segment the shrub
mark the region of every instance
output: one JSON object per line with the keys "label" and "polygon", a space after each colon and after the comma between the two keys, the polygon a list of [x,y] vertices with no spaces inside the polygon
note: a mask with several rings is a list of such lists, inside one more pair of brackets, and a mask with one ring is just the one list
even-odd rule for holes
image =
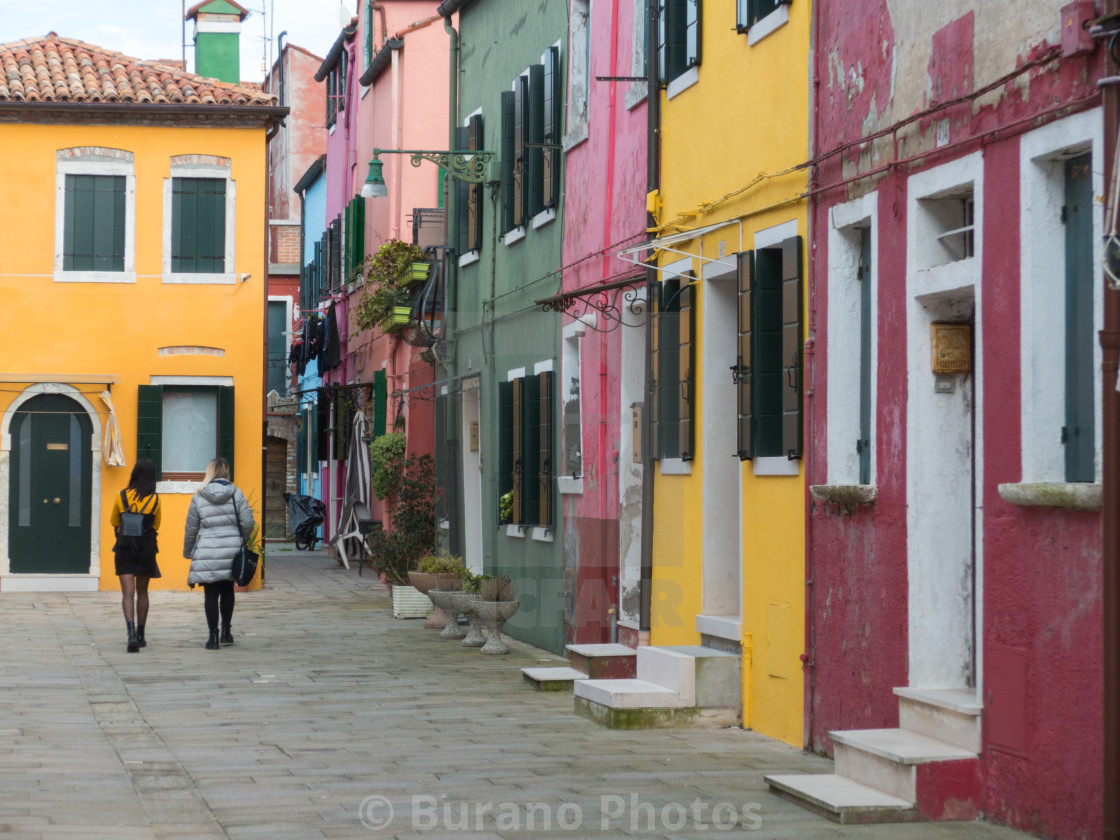
{"label": "shrub", "polygon": [[396,494],[403,478],[407,442],[406,435],[400,432],[393,432],[377,437],[370,445],[372,465],[371,486],[378,499],[383,499]]}
{"label": "shrub", "polygon": [[439,493],[435,480],[433,459],[429,454],[407,456],[403,462],[403,468],[392,511],[391,530],[380,530],[370,536],[371,562],[380,572],[384,572],[388,581],[402,585],[408,584],[408,572],[417,570],[420,559],[436,551],[436,504]]}
{"label": "shrub", "polygon": [[418,572],[433,574],[452,573],[462,576],[466,571],[463,558],[446,551],[442,551],[436,554],[430,554],[424,557],[418,562]]}

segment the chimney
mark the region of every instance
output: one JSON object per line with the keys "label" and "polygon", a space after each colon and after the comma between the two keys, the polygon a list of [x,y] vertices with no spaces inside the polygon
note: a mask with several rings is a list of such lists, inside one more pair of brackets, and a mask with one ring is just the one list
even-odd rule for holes
{"label": "chimney", "polygon": [[231,0],[203,0],[189,9],[186,14],[186,19],[195,21],[194,44],[195,51],[194,74],[214,79],[227,83],[240,84],[239,36],[242,22],[250,11]]}

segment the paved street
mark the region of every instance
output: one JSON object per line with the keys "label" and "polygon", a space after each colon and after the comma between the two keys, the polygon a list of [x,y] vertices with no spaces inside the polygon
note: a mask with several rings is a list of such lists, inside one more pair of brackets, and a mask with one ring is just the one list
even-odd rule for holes
{"label": "paved street", "polygon": [[840,827],[768,793],[762,775],[774,771],[830,772],[831,763],[766,738],[741,731],[609,731],[573,715],[571,694],[537,694],[522,683],[520,667],[559,661],[554,656],[512,641],[510,657],[485,657],[423,629],[420,620],[393,620],[387,591],[370,575],[344,570],[321,552],[273,551],[264,591],[239,596],[234,622],[235,646],[206,652],[201,593],[153,593],[146,651],[126,654],[118,594],[3,594],[0,598],[0,700],[0,833],[13,838],[391,838],[709,837],[937,839],[1026,837],[983,823]]}

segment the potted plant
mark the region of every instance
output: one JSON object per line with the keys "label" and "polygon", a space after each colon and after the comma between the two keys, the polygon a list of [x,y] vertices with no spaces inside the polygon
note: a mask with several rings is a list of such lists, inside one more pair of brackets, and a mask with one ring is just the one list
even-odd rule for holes
{"label": "potted plant", "polygon": [[501,630],[505,622],[517,612],[520,603],[516,599],[516,588],[507,576],[499,574],[494,576],[484,575],[479,578],[478,585],[479,599],[474,605],[474,612],[489,631],[489,637],[479,652],[489,655],[503,655],[509,653],[509,649],[502,641]]}
{"label": "potted plant", "polygon": [[[409,582],[408,573],[417,569],[420,559],[435,552],[437,534],[435,510],[439,492],[435,481],[433,459],[429,454],[405,456],[400,462],[399,472],[392,495],[390,528],[374,532],[369,538],[371,562],[379,572],[384,572],[388,583],[393,587],[394,601],[404,603],[411,591],[412,597],[422,599],[423,613],[407,617],[426,617],[431,606],[426,597],[419,594]],[[398,598],[398,589],[402,590]]]}
{"label": "potted plant", "polygon": [[375,254],[367,258],[363,271],[365,282],[364,294],[354,310],[354,323],[359,330],[380,327],[384,332],[399,328],[403,325],[397,322],[395,309],[406,308],[411,312],[412,289],[427,276],[415,279],[413,265],[418,262],[426,265],[424,252],[418,246],[399,240],[389,240],[382,245]]}
{"label": "potted plant", "polygon": [[[409,581],[419,592],[430,597],[431,591],[452,591],[461,589],[466,571],[463,558],[446,551],[442,551],[436,554],[429,554],[419,560],[418,569],[408,572]],[[447,626],[448,617],[438,604],[432,599],[434,607],[432,615],[425,624],[426,629],[443,629]]]}
{"label": "potted plant", "polygon": [[499,524],[510,524],[512,521],[513,507],[513,491],[512,489],[499,496]]}

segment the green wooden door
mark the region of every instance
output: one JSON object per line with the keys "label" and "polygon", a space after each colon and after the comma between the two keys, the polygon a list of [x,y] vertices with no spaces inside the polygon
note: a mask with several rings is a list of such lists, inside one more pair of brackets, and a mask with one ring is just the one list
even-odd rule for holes
{"label": "green wooden door", "polygon": [[1093,353],[1095,338],[1093,330],[1094,279],[1092,225],[1093,199],[1090,154],[1067,160],[1065,167],[1065,227],[1066,333],[1066,423],[1062,431],[1062,440],[1065,445],[1066,482],[1092,482],[1095,478],[1095,375]]}
{"label": "green wooden door", "polygon": [[89,573],[91,540],[90,503],[92,489],[91,424],[83,409],[74,401],[62,395],[41,395],[30,400],[17,411],[12,422],[9,494],[10,571],[14,573],[67,574]]}

